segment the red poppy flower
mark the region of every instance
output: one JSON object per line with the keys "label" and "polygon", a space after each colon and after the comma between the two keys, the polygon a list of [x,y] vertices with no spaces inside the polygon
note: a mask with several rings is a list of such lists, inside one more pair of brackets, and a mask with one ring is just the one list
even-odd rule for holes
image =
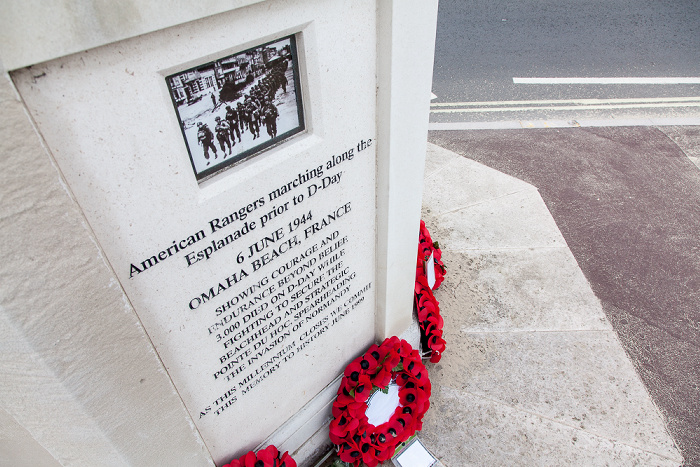
{"label": "red poppy flower", "polygon": [[344,376],[352,381],[356,382],[359,378],[360,375],[365,373],[361,366],[359,361],[352,361],[346,368],[344,372]]}
{"label": "red poppy flower", "polygon": [[285,452],[281,457],[280,460],[282,462],[277,464],[277,467],[296,467],[296,463],[294,459],[287,453],[289,452]]}
{"label": "red poppy flower", "polygon": [[414,360],[420,361],[420,357],[417,351],[415,351],[409,343],[405,341],[402,341],[399,353],[401,357],[405,360],[407,358]]}
{"label": "red poppy flower", "polygon": [[411,376],[412,376],[419,381],[423,378],[427,378],[427,371],[423,365],[419,362],[411,361],[408,365],[404,367],[404,371]]}
{"label": "red poppy flower", "polygon": [[429,403],[430,391],[423,390],[422,386],[417,386],[404,392],[401,397],[401,403],[405,406],[404,409],[408,408],[409,409],[403,411],[410,414],[417,413],[423,413],[427,411],[426,403]]}
{"label": "red poppy flower", "polygon": [[363,440],[360,447],[360,451],[362,454],[362,460],[364,464],[368,467],[375,467],[378,465],[379,461],[376,456],[377,452],[373,445],[371,444],[369,440]]}
{"label": "red poppy flower", "polygon": [[378,366],[382,364],[382,354],[378,351],[378,347],[375,343],[362,357],[362,361],[361,359],[359,364],[364,365],[363,362],[367,362],[368,368],[367,372],[370,373],[374,372]]}
{"label": "red poppy flower", "polygon": [[417,270],[416,280],[415,285],[415,294],[420,294],[422,293],[424,289],[429,289],[426,276],[423,274],[418,274],[419,270]]}
{"label": "red poppy flower", "polygon": [[360,376],[358,381],[353,388],[355,401],[360,402],[364,402],[368,399],[371,392],[373,386],[371,380],[367,375],[364,374]]}
{"label": "red poppy flower", "polygon": [[416,303],[419,308],[423,308],[427,302],[438,303],[434,296],[431,290],[424,284],[420,283],[420,289],[416,294]]}
{"label": "red poppy flower", "polygon": [[439,313],[439,303],[432,294],[428,291],[424,291],[418,298],[418,307],[425,319],[427,316]]}
{"label": "red poppy flower", "polygon": [[275,446],[269,446],[262,450],[257,453],[257,461],[262,461],[264,465],[273,465],[273,463],[279,459],[279,452]]}
{"label": "red poppy flower", "polygon": [[373,375],[369,375],[371,382],[374,387],[383,388],[387,387],[391,381],[392,377],[392,368],[385,361],[385,363],[377,367],[376,373]]}
{"label": "red poppy flower", "polygon": [[346,390],[339,389],[337,397],[333,407],[342,407],[342,410],[347,410],[347,406],[356,403],[354,397],[348,394],[345,394]]}
{"label": "red poppy flower", "polygon": [[356,441],[352,439],[349,439],[339,446],[338,450],[338,454],[341,460],[345,462],[352,463],[358,467],[362,459],[362,455],[360,447]]}
{"label": "red poppy flower", "polygon": [[293,458],[286,452],[280,456],[278,449],[272,445],[255,453],[254,451],[250,451],[239,459],[234,460],[230,463],[223,466],[224,467],[296,467],[297,465]]}
{"label": "red poppy flower", "polygon": [[352,417],[347,417],[342,413],[341,416],[332,420],[330,424],[329,433],[331,441],[335,444],[340,444],[345,437],[350,433],[355,433],[360,425],[360,419]]}
{"label": "red poppy flower", "polygon": [[405,422],[401,423],[398,418],[393,418],[388,422],[387,422],[389,426],[387,431],[389,435],[393,437],[396,444],[400,443],[404,432]]}
{"label": "red poppy flower", "polygon": [[387,442],[387,438],[388,434],[385,432],[381,432],[376,435],[376,442],[375,444],[376,456],[379,462],[383,462],[391,458],[395,451],[395,446],[392,442]]}
{"label": "red poppy flower", "polygon": [[442,329],[438,329],[431,321],[424,321],[421,325],[421,329],[424,329],[425,339],[426,340],[422,343],[432,350],[442,351],[445,349],[436,348],[434,338],[438,338],[442,339],[443,333]]}
{"label": "red poppy flower", "polygon": [[441,333],[432,335],[429,339],[429,346],[433,352],[441,353],[445,351],[446,345],[445,340],[442,338]]}
{"label": "red poppy flower", "polygon": [[427,317],[426,320],[430,326],[434,326],[436,331],[439,331],[441,334],[444,327],[444,321],[440,314],[434,314]]}
{"label": "red poppy flower", "polygon": [[254,467],[254,465],[257,461],[257,456],[253,451],[249,451],[244,457],[244,463],[245,467]]}
{"label": "red poppy flower", "polygon": [[397,336],[393,336],[386,339],[385,340],[380,347],[385,349],[387,353],[392,354],[396,352],[400,346],[401,341]]}

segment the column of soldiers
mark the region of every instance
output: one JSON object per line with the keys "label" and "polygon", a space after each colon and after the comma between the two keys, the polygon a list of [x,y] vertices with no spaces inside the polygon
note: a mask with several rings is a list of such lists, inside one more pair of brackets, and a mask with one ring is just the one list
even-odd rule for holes
{"label": "column of soldiers", "polygon": [[[278,108],[272,102],[281,88],[285,94],[288,82],[285,73],[287,66],[287,61],[282,61],[279,65],[272,69],[255,85],[243,96],[242,103],[240,98],[235,108],[231,105],[225,105],[226,112],[223,119],[217,115],[215,119],[216,123],[214,131],[224,157],[232,154],[232,150],[236,143],[236,137],[241,143],[241,132],[249,131],[253,136],[254,140],[260,137],[260,128],[261,124],[265,125],[267,133],[271,139],[277,137],[277,120],[279,116]],[[198,141],[203,147],[205,157],[209,166],[209,148],[214,154],[214,159],[219,158],[214,142],[214,134],[204,122],[198,122]]]}

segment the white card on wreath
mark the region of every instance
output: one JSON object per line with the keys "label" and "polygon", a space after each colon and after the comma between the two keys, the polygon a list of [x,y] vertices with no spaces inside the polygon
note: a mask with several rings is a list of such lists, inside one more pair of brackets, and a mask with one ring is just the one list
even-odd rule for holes
{"label": "white card on wreath", "polygon": [[417,437],[392,460],[397,467],[432,467],[442,465],[425,447]]}
{"label": "white card on wreath", "polygon": [[386,388],[386,393],[378,390],[367,400],[367,409],[365,413],[371,425],[378,426],[388,422],[391,418],[398,406],[400,406],[399,387],[393,380]]}
{"label": "white card on wreath", "polygon": [[428,284],[431,290],[432,290],[436,282],[435,273],[435,265],[434,254],[432,251],[431,254],[425,265],[426,272]]}

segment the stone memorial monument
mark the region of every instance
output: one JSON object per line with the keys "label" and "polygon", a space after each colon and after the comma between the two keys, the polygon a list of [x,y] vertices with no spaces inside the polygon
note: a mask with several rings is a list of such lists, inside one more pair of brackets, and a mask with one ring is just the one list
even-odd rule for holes
{"label": "stone memorial monument", "polygon": [[12,0],[2,16],[0,54],[5,73],[1,87],[3,174],[3,288],[0,327],[3,336],[1,400],[6,459],[32,460],[36,465],[221,465],[253,448],[273,444],[292,453],[300,465],[308,465],[329,445],[327,427],[339,377],[349,361],[383,337],[405,334],[410,327],[437,5],[436,1],[217,0],[173,8],[169,2],[58,2],[45,7]]}

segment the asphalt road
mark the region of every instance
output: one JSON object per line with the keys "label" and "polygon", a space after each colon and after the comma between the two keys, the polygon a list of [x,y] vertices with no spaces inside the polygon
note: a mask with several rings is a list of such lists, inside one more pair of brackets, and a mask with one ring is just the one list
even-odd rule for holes
{"label": "asphalt road", "polygon": [[[502,1],[472,0],[440,0],[433,82],[434,98],[430,122],[483,122],[529,120],[609,120],[659,118],[679,118],[700,120],[700,0],[669,1],[665,0],[512,0]],[[514,78],[653,78],[652,84],[597,83],[583,84],[538,84],[514,82]],[[692,78],[690,83],[676,83],[674,79],[658,82],[658,78],[680,78]]]}

